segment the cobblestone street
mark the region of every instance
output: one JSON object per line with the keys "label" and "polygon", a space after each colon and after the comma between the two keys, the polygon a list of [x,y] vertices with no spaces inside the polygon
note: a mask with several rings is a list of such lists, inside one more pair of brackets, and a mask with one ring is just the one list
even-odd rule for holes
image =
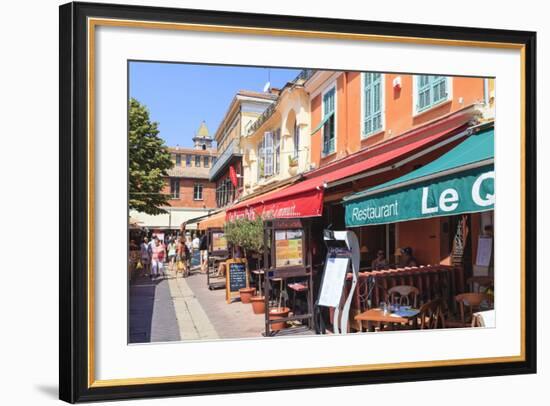
{"label": "cobblestone street", "polygon": [[141,278],[130,285],[130,326],[129,343],[161,342],[185,340],[203,340],[254,337],[260,337],[264,327],[264,320],[263,315],[255,315],[252,311],[250,304],[243,304],[236,298],[232,304],[226,304],[225,289],[209,290],[206,283],[206,276],[197,272],[193,273],[187,278],[177,277],[169,272],[165,278],[152,281],[147,278]]}

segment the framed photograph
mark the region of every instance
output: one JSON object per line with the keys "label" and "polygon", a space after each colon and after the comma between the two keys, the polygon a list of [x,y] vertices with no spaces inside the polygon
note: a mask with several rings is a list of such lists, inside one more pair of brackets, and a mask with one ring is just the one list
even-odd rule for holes
{"label": "framed photograph", "polygon": [[536,373],[536,36],[534,32],[85,3],[69,3],[60,7],[60,398],[68,402],[255,391]]}

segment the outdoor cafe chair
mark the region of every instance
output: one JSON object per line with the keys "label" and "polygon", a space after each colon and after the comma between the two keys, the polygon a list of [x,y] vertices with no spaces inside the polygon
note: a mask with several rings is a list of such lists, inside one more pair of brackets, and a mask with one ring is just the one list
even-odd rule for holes
{"label": "outdoor cafe chair", "polygon": [[445,318],[443,310],[444,306],[444,301],[440,298],[429,301],[420,307],[420,311],[419,315],[420,321],[420,329],[428,329],[445,328]]}
{"label": "outdoor cafe chair", "polygon": [[406,285],[399,285],[391,288],[387,291],[387,299],[389,303],[393,305],[398,304],[402,306],[405,305],[411,306],[415,309],[417,306],[419,291],[417,287]]}
{"label": "outdoor cafe chair", "polygon": [[493,286],[494,282],[493,278],[488,276],[474,276],[467,279],[467,284],[469,288],[470,292],[479,293],[483,293],[487,289]]}
{"label": "outdoor cafe chair", "polygon": [[491,307],[493,303],[493,297],[484,293],[464,293],[455,296],[455,300],[459,306],[459,320],[447,320],[447,327],[470,327],[472,322],[473,313],[482,309],[484,304]]}

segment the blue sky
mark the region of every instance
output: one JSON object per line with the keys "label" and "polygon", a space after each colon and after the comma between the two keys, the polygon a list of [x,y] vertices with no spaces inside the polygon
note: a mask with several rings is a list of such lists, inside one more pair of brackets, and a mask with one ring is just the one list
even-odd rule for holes
{"label": "blue sky", "polygon": [[290,69],[222,66],[170,63],[130,62],[130,96],[135,98],[148,107],[151,119],[159,123],[160,135],[168,146],[192,146],[192,139],[202,120],[205,120],[211,135],[213,136],[236,92],[241,89],[261,91],[268,79],[269,74],[272,87],[281,87],[287,82],[295,78],[300,70]]}

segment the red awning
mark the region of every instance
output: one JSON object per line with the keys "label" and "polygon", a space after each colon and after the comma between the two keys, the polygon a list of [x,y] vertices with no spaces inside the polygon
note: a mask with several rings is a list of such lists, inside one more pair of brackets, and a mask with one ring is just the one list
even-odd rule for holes
{"label": "red awning", "polygon": [[422,129],[422,135],[419,130],[413,132],[409,135],[400,137],[369,150],[361,151],[360,156],[355,154],[341,160],[331,166],[332,171],[327,171],[326,167],[304,174],[305,179],[291,185],[239,203],[227,210],[227,220],[231,221],[235,219],[244,217],[253,218],[258,215],[268,218],[300,218],[322,216],[324,189],[332,182],[344,180],[355,175],[387,166],[397,162],[445,139],[465,129],[467,125],[461,120],[460,125],[456,122],[450,129],[447,122],[446,130],[434,131],[434,126],[428,126]]}

